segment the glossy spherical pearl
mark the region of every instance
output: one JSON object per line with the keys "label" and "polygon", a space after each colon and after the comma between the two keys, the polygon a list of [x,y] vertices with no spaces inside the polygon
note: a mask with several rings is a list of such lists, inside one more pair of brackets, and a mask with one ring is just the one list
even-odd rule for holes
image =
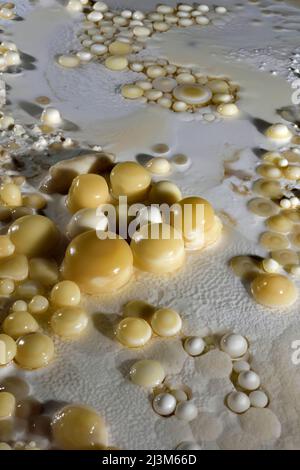
{"label": "glossy spherical pearl", "polygon": [[141,88],[135,85],[124,85],[121,90],[121,93],[124,98],[131,99],[137,99],[143,96],[144,92]]}
{"label": "glossy spherical pearl", "polygon": [[152,158],[146,165],[146,168],[152,173],[158,175],[165,175],[169,173],[171,169],[170,163],[169,162],[166,158],[160,157],[154,157],[156,158]]}
{"label": "glossy spherical pearl", "polygon": [[251,406],[258,408],[265,408],[267,405],[269,400],[268,397],[265,392],[264,392],[260,390],[255,390],[257,391],[252,391],[249,395],[250,402]]}
{"label": "glossy spherical pearl", "polygon": [[35,295],[31,300],[28,305],[28,309],[30,313],[35,314],[42,314],[46,312],[48,310],[49,306],[49,302],[47,298],[41,295]]}
{"label": "glossy spherical pearl", "polygon": [[[55,127],[60,125],[61,119],[61,117],[59,121],[60,116],[59,111],[53,108],[47,108],[43,113],[41,117],[41,121],[51,127]],[[63,67],[70,68],[74,68],[79,66],[80,65],[80,61],[77,55],[69,54],[63,54],[65,55],[60,55],[57,59],[57,63]],[[49,112],[49,109],[51,109],[51,115],[48,116]],[[45,111],[47,112],[47,116],[44,115]]]}
{"label": "glossy spherical pearl", "polygon": [[185,256],[184,243],[179,233],[174,229],[166,224],[149,224],[147,225],[143,225],[133,236],[131,243],[131,247],[134,259],[135,266],[144,271],[160,274],[172,272],[178,269],[184,264]]}
{"label": "glossy spherical pearl", "polygon": [[140,202],[145,199],[150,188],[151,181],[151,177],[148,171],[142,166],[134,162],[124,162],[116,165],[113,169],[110,175],[110,180],[114,197],[118,198],[120,196],[127,196],[129,202]]}
{"label": "glossy spherical pearl", "polygon": [[66,204],[71,213],[75,213],[81,209],[88,208],[96,208],[103,204],[107,202],[109,197],[109,193],[108,186],[105,179],[102,176],[94,174],[84,174],[78,176],[74,179],[70,188],[66,202]]}
{"label": "glossy spherical pearl", "polygon": [[13,183],[7,183],[1,186],[0,187],[0,197],[4,204],[5,204],[12,207],[17,207],[22,205],[22,197],[21,192],[19,186]]}
{"label": "glossy spherical pearl", "polygon": [[280,267],[279,263],[274,259],[270,258],[267,258],[262,261],[262,266],[265,272],[270,273],[274,273],[278,271]]}
{"label": "glossy spherical pearl", "polygon": [[104,420],[96,411],[88,407],[80,405],[68,405],[55,414],[51,424],[52,434],[56,445],[59,449],[66,450],[92,450],[98,446],[106,447],[108,444],[108,436]]}
{"label": "glossy spherical pearl", "polygon": [[193,336],[185,339],[184,344],[184,348],[187,353],[191,356],[196,356],[200,355],[204,351],[206,344],[202,337]]}
{"label": "glossy spherical pearl", "polygon": [[248,345],[247,341],[242,335],[231,333],[224,335],[221,340],[220,345],[221,349],[233,358],[233,359],[238,358],[242,356],[246,353],[248,349]]}
{"label": "glossy spherical pearl", "polygon": [[223,103],[217,106],[217,112],[221,115],[226,117],[230,117],[235,116],[239,114],[239,110],[238,106],[234,103]]}
{"label": "glossy spherical pearl", "polygon": [[251,371],[244,371],[239,374],[238,379],[238,384],[243,388],[246,390],[256,390],[260,385],[260,380],[259,376],[255,372],[250,370]]}
{"label": "glossy spherical pearl", "polygon": [[198,410],[195,404],[191,401],[182,401],[184,402],[179,402],[176,407],[175,414],[178,419],[189,422],[190,421],[194,420],[197,416],[198,414]]}
{"label": "glossy spherical pearl", "polygon": [[26,302],[22,300],[18,300],[14,302],[11,308],[12,311],[20,311],[25,312],[29,309],[28,308],[27,302]]}
{"label": "glossy spherical pearl", "polygon": [[173,91],[173,95],[177,100],[182,101],[188,104],[192,105],[203,106],[210,101],[212,97],[212,93],[210,89],[201,85],[197,84],[183,84],[176,87]]}
{"label": "glossy spherical pearl", "polygon": [[151,338],[152,334],[151,328],[145,320],[141,318],[129,317],[122,320],[118,325],[116,331],[116,336],[119,342],[125,346],[131,348],[136,348],[144,346]]}
{"label": "glossy spherical pearl", "polygon": [[227,404],[231,411],[235,413],[243,413],[249,409],[250,407],[250,401],[248,397],[245,393],[241,392],[238,392],[234,391],[229,394],[227,398]]}
{"label": "glossy spherical pearl", "polygon": [[8,392],[0,392],[0,419],[9,418],[13,416],[15,412],[16,404],[15,396]]}
{"label": "glossy spherical pearl", "polygon": [[292,136],[292,133],[286,125],[279,123],[274,124],[269,127],[268,127],[265,133],[266,137],[272,140],[277,141],[281,143],[289,142]]}
{"label": "glossy spherical pearl", "polygon": [[134,383],[145,388],[153,388],[161,384],[165,378],[165,372],[160,362],[152,360],[140,360],[133,365],[130,370],[130,377],[133,383]]}
{"label": "glossy spherical pearl", "polygon": [[59,233],[53,221],[44,216],[38,215],[27,215],[16,220],[9,228],[8,233],[17,253],[20,253],[30,257],[48,255],[54,251],[58,244],[60,239]]}
{"label": "glossy spherical pearl", "polygon": [[15,284],[13,280],[9,279],[3,279],[1,280],[0,281],[0,296],[4,296],[5,297],[9,296],[14,292],[15,288]]}
{"label": "glossy spherical pearl", "polygon": [[182,199],[182,194],[180,190],[176,184],[170,181],[160,181],[152,185],[149,195],[149,199],[151,203],[156,204],[165,204],[172,205],[178,202]]}
{"label": "glossy spherical pearl", "polygon": [[78,211],[74,214],[68,224],[66,229],[66,233],[69,239],[72,239],[76,236],[86,231],[91,230],[96,230],[103,231],[107,230],[108,224],[108,219],[99,207],[97,208],[85,208]]}
{"label": "glossy spherical pearl", "polygon": [[105,66],[109,69],[113,71],[121,71],[127,69],[128,65],[128,59],[124,56],[116,55],[108,57],[105,61]]}
{"label": "glossy spherical pearl", "polygon": [[16,344],[13,338],[12,337],[5,334],[0,334],[0,366],[6,365],[7,364],[13,360],[16,354]]}
{"label": "glossy spherical pearl", "polygon": [[168,416],[174,413],[176,406],[176,400],[174,396],[172,394],[168,393],[160,393],[154,397],[152,404],[154,411],[158,414],[162,416]]}
{"label": "glossy spherical pearl", "polygon": [[50,323],[53,330],[56,334],[66,339],[70,338],[74,338],[80,335],[86,328],[88,324],[88,317],[86,311],[78,307],[63,307],[58,310],[52,315]]}
{"label": "glossy spherical pearl", "polygon": [[257,302],[263,305],[270,307],[281,307],[288,306],[292,304],[296,301],[298,293],[294,283],[285,276],[278,274],[259,274],[252,282],[251,287],[251,291],[254,298]]}
{"label": "glossy spherical pearl", "polygon": [[164,337],[168,337],[173,336],[179,333],[182,327],[182,322],[181,318],[177,312],[171,309],[167,308],[163,308],[156,311],[153,316],[151,320],[151,325],[154,332],[158,335]]}
{"label": "glossy spherical pearl", "polygon": [[69,245],[66,251],[62,267],[62,273],[65,279],[71,280],[77,283],[81,290],[86,293],[92,294],[113,292],[124,286],[130,280],[133,270],[133,257],[129,246],[122,238],[108,232],[106,239],[99,239],[95,231],[88,231],[76,237]]}
{"label": "glossy spherical pearl", "polygon": [[12,312],[7,316],[3,322],[2,326],[4,333],[5,333],[15,339],[26,334],[35,332],[39,330],[39,325],[31,314],[27,312],[22,312]]}
{"label": "glossy spherical pearl", "polygon": [[50,295],[51,303],[56,306],[61,307],[76,306],[80,303],[81,297],[80,289],[76,283],[68,280],[66,280],[58,283],[53,287]]}
{"label": "glossy spherical pearl", "polygon": [[[46,125],[51,127],[55,127],[61,124],[62,120],[60,112],[56,109],[52,107],[48,107],[43,110],[41,117],[41,122]],[[66,64],[62,64],[60,65],[64,65]]]}
{"label": "glossy spherical pearl", "polygon": [[38,369],[47,366],[54,356],[54,345],[52,340],[50,337],[40,333],[32,333],[18,339],[17,344],[17,353],[15,359],[18,364],[22,367],[26,369]]}
{"label": "glossy spherical pearl", "polygon": [[0,258],[2,258],[10,256],[14,253],[15,249],[15,247],[13,243],[11,242],[10,238],[6,235],[0,235]]}

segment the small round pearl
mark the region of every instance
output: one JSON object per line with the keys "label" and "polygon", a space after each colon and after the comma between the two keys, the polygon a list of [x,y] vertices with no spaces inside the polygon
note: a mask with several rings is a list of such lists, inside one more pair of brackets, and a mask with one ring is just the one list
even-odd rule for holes
{"label": "small round pearl", "polygon": [[156,311],[153,316],[151,320],[151,325],[154,332],[158,335],[164,337],[169,337],[178,334],[182,326],[182,322],[181,318],[177,312],[171,309],[167,308],[163,308]]}
{"label": "small round pearl", "polygon": [[260,385],[260,379],[258,375],[253,371],[244,371],[239,374],[238,379],[238,384],[243,388],[247,390],[256,390]]}
{"label": "small round pearl", "polygon": [[220,345],[221,349],[233,358],[237,358],[242,356],[247,352],[248,346],[247,340],[241,335],[232,333],[231,333],[224,335],[221,340]]}
{"label": "small round pearl", "polygon": [[161,393],[156,396],[153,400],[152,404],[154,411],[158,414],[162,416],[168,416],[172,414],[175,410],[176,406],[176,399],[172,394],[168,393]]}
{"label": "small round pearl", "polygon": [[258,408],[264,408],[267,406],[269,399],[268,401],[268,396],[263,391],[257,390],[258,391],[254,391],[249,394],[249,398],[250,400],[251,406]]}
{"label": "small round pearl", "polygon": [[269,258],[263,260],[262,264],[264,271],[265,271],[269,273],[274,273],[278,271],[280,267],[279,263],[275,260],[271,258]]}
{"label": "small round pearl", "polygon": [[250,369],[250,364],[245,361],[235,361],[233,365],[233,371],[237,373],[240,373],[244,371],[249,371]]}
{"label": "small round pearl", "polygon": [[280,200],[280,205],[283,209],[287,209],[291,208],[291,203],[289,199],[285,198],[284,198]]}
{"label": "small round pearl", "polygon": [[198,411],[196,406],[193,402],[189,401],[178,402],[175,412],[176,417],[181,420],[187,421],[188,422],[193,420],[197,417]]}
{"label": "small round pearl", "polygon": [[241,392],[238,392],[234,391],[229,394],[227,398],[227,404],[228,406],[231,410],[232,411],[236,413],[242,413],[246,411],[250,408],[250,401],[248,397],[245,393]]}
{"label": "small round pearl", "polygon": [[62,120],[60,113],[58,110],[52,107],[47,107],[49,108],[45,108],[41,116],[41,120],[43,124],[51,126],[56,126],[60,124]]}
{"label": "small round pearl", "polygon": [[189,337],[185,339],[184,344],[184,348],[187,353],[191,356],[197,356],[201,354],[203,352],[206,345],[204,340],[200,337],[194,336],[193,337]]}

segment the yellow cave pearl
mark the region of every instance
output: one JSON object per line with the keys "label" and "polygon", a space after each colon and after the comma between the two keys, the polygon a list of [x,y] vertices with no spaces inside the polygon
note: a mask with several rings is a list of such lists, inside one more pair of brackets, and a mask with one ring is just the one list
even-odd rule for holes
{"label": "yellow cave pearl", "polygon": [[170,273],[180,268],[183,264],[185,260],[185,254],[184,243],[180,233],[170,226],[166,224],[150,224],[144,225],[132,236],[131,247],[133,254],[135,266],[142,270],[158,274]]}
{"label": "yellow cave pearl", "polygon": [[11,242],[10,238],[6,235],[0,235],[0,258],[11,256],[14,252],[15,251],[15,247],[13,243]]}
{"label": "yellow cave pearl", "polygon": [[149,195],[149,199],[152,204],[161,204],[165,203],[166,204],[171,205],[178,202],[182,199],[182,194],[180,190],[176,184],[170,181],[160,181],[152,185]]}
{"label": "yellow cave pearl", "polygon": [[123,238],[109,232],[101,233],[107,237],[101,240],[95,231],[88,231],[74,238],[67,248],[61,270],[64,278],[76,282],[82,291],[89,294],[108,293],[114,292],[126,284],[131,277],[133,270],[133,257],[129,246]]}
{"label": "yellow cave pearl", "polygon": [[13,360],[16,354],[16,344],[14,340],[11,336],[4,334],[0,334],[0,366],[6,365],[7,364]]}
{"label": "yellow cave pearl", "polygon": [[147,388],[153,388],[159,385],[164,381],[165,377],[165,372],[163,367],[160,362],[153,360],[140,360],[133,365],[130,370],[130,378],[134,384]]}
{"label": "yellow cave pearl", "polygon": [[171,309],[167,308],[163,308],[156,311],[153,316],[151,320],[151,325],[155,333],[160,336],[165,337],[170,337],[175,335],[179,333],[182,327],[182,322],[181,318],[177,312]]}
{"label": "yellow cave pearl", "polygon": [[251,291],[254,298],[257,302],[266,306],[271,307],[281,307],[288,306],[292,304],[296,301],[297,297],[297,290],[293,282],[285,276],[278,274],[259,274],[252,282],[251,287]]}
{"label": "yellow cave pearl", "polygon": [[4,333],[5,333],[15,339],[19,338],[21,336],[38,331],[39,325],[31,314],[27,312],[13,311],[7,316],[3,322],[2,326]]}
{"label": "yellow cave pearl", "polygon": [[0,392],[0,420],[5,418],[9,418],[13,416],[15,412],[16,405],[16,401],[14,395],[8,392]]}
{"label": "yellow cave pearl", "polygon": [[66,202],[68,208],[71,213],[75,213],[81,209],[86,208],[96,208],[108,201],[109,197],[109,190],[105,178],[99,175],[89,173],[91,174],[83,174],[76,177],[73,181],[69,190]]}
{"label": "yellow cave pearl", "polygon": [[151,317],[155,311],[156,309],[154,306],[144,301],[140,300],[133,300],[128,302],[127,302],[125,306],[123,308],[123,317],[127,318],[128,317],[138,317],[143,318],[143,319],[148,321]]}
{"label": "yellow cave pearl", "polygon": [[208,201],[199,197],[186,197],[180,201],[174,207],[171,214],[171,222],[174,227],[182,232],[186,248],[191,249],[199,249],[210,244],[215,242],[220,237],[222,229],[222,225],[219,219],[215,215],[214,210]]}
{"label": "yellow cave pearl", "polygon": [[127,196],[129,202],[140,202],[146,199],[151,183],[151,177],[148,171],[142,166],[135,162],[121,162],[116,165],[111,172],[110,176],[110,180],[114,197]]}
{"label": "yellow cave pearl", "polygon": [[48,255],[53,252],[59,243],[60,237],[58,230],[52,220],[44,216],[38,215],[27,215],[16,220],[9,228],[8,233],[17,253],[23,254],[30,257]]}
{"label": "yellow cave pearl", "polygon": [[18,364],[22,367],[26,369],[38,369],[47,366],[54,356],[54,345],[52,339],[48,336],[41,333],[32,333],[18,339],[17,344],[17,353],[15,359]]}
{"label": "yellow cave pearl", "polygon": [[69,306],[76,306],[80,303],[81,297],[80,289],[76,283],[68,280],[66,280],[58,283],[53,287],[50,296],[51,302],[52,304],[60,307]]}
{"label": "yellow cave pearl", "polygon": [[52,315],[51,320],[51,326],[54,332],[58,335],[66,339],[71,338],[77,337],[84,331],[88,324],[88,317],[86,311],[78,307],[63,307],[58,310]]}
{"label": "yellow cave pearl", "polygon": [[68,405],[55,414],[51,424],[52,433],[56,445],[59,449],[66,450],[92,450],[99,446],[107,447],[108,443],[108,436],[104,420],[96,411],[89,407],[80,405]]}
{"label": "yellow cave pearl", "polygon": [[136,348],[144,346],[150,339],[152,335],[152,331],[150,326],[144,319],[140,318],[132,317],[121,320],[117,327],[116,332],[116,336],[119,342],[125,346],[131,348]]}

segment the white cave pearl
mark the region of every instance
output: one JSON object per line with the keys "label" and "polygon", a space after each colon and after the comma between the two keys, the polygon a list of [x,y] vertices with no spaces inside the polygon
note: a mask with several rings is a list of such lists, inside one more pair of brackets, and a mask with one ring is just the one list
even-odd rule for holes
{"label": "white cave pearl", "polygon": [[242,356],[247,352],[248,346],[247,340],[242,336],[243,335],[233,333],[229,333],[229,334],[224,335],[221,340],[220,345],[221,349],[233,358],[237,358]]}
{"label": "white cave pearl", "polygon": [[248,396],[245,393],[241,392],[233,391],[228,395],[227,400],[227,404],[231,411],[235,412],[236,413],[242,413],[246,411],[250,408],[250,400]]}
{"label": "white cave pearl", "polygon": [[258,408],[265,408],[267,405],[269,400],[268,397],[265,392],[264,392],[260,390],[255,390],[257,391],[252,391],[249,395],[251,406]]}
{"label": "white cave pearl", "polygon": [[154,411],[158,414],[162,416],[168,416],[172,414],[175,410],[176,406],[176,399],[172,394],[168,393],[160,393],[154,397],[152,404]]}
{"label": "white cave pearl", "polygon": [[193,337],[189,337],[185,339],[184,344],[184,348],[187,353],[191,356],[197,356],[201,354],[203,352],[206,345],[204,340],[200,337],[194,336]]}
{"label": "white cave pearl", "polygon": [[198,413],[198,411],[196,405],[191,401],[183,401],[178,403],[175,412],[176,417],[181,420],[186,421],[188,422],[193,420],[197,417]]}
{"label": "white cave pearl", "polygon": [[251,371],[244,371],[239,374],[238,379],[238,384],[243,388],[246,390],[256,390],[260,385],[260,379],[259,375],[255,373],[256,372],[249,370]]}

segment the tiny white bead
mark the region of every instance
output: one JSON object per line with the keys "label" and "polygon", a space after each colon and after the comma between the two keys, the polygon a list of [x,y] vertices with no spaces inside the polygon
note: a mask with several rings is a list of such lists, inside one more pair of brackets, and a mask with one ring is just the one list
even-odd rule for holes
{"label": "tiny white bead", "polygon": [[205,13],[209,11],[209,6],[204,4],[198,5],[198,10]]}
{"label": "tiny white bead", "polygon": [[249,396],[251,406],[258,408],[264,408],[267,406],[269,399],[268,401],[268,396],[262,391],[261,390],[257,390],[250,393]]}
{"label": "tiny white bead", "polygon": [[244,371],[239,374],[238,379],[238,384],[243,388],[246,390],[256,390],[260,385],[260,380],[259,376],[255,372],[250,370],[251,371]]}
{"label": "tiny white bead", "polygon": [[196,405],[191,401],[182,401],[184,402],[179,402],[176,407],[175,414],[178,419],[183,420],[188,422],[194,420],[197,416],[198,415],[198,411]]}
{"label": "tiny white bead", "polygon": [[236,413],[242,413],[246,411],[250,408],[250,400],[248,396],[245,393],[241,392],[234,391],[229,394],[227,398],[227,404],[231,411],[235,412]]}
{"label": "tiny white bead", "polygon": [[225,335],[224,335],[221,340],[220,345],[221,349],[233,358],[237,358],[242,356],[247,352],[248,346],[247,340],[241,335],[239,334],[230,333]]}
{"label": "tiny white bead", "polygon": [[205,16],[196,16],[195,20],[197,21],[195,22],[201,25],[207,25],[209,23],[209,19]]}
{"label": "tiny white bead", "polygon": [[184,348],[187,353],[191,356],[197,356],[201,354],[204,350],[206,345],[204,340],[200,337],[194,336],[193,337],[189,337],[185,339],[184,344]]}
{"label": "tiny white bead", "polygon": [[297,197],[293,197],[290,199],[291,207],[293,208],[297,208],[299,206],[300,202],[299,198]]}
{"label": "tiny white bead", "polygon": [[227,13],[227,9],[225,7],[221,6],[217,6],[215,9],[215,12],[219,14],[223,14]]}
{"label": "tiny white bead", "polygon": [[52,126],[56,126],[60,124],[62,120],[60,112],[55,108],[51,107],[49,107],[44,109],[41,116],[41,120],[44,124]]}
{"label": "tiny white bead", "polygon": [[279,167],[283,167],[281,168],[287,167],[289,162],[288,161],[286,158],[280,158],[277,163]]}
{"label": "tiny white bead", "polygon": [[275,260],[271,258],[268,258],[263,260],[262,265],[265,272],[270,273],[274,273],[278,271],[280,267],[279,263]]}
{"label": "tiny white bead", "polygon": [[291,208],[291,203],[289,199],[285,198],[284,198],[280,200],[280,205],[283,209],[287,209]]}
{"label": "tiny white bead", "polygon": [[108,6],[106,5],[107,4],[101,1],[97,1],[93,6],[93,9],[97,11],[104,12],[106,12],[108,10]]}
{"label": "tiny white bead", "polygon": [[98,22],[102,20],[103,18],[103,14],[99,11],[92,11],[94,12],[90,12],[87,16],[87,19],[90,21],[94,22]]}
{"label": "tiny white bead", "polygon": [[172,394],[168,393],[162,393],[155,396],[152,403],[153,408],[156,413],[162,416],[168,416],[175,412],[176,404],[176,399]]}

